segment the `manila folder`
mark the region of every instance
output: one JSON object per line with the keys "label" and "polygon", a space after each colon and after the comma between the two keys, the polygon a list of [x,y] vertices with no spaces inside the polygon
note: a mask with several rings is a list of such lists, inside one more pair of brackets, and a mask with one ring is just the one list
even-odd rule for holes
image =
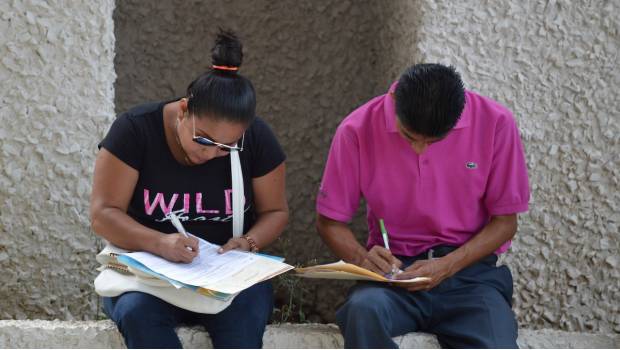
{"label": "manila folder", "polygon": [[302,268],[296,268],[295,271],[297,276],[307,278],[333,279],[352,280],[359,280],[392,283],[398,285],[411,285],[428,280],[430,279],[426,277],[417,277],[412,279],[400,280],[385,277],[374,272],[363,268],[356,265],[347,263],[341,260],[337,262],[328,264],[311,266]]}

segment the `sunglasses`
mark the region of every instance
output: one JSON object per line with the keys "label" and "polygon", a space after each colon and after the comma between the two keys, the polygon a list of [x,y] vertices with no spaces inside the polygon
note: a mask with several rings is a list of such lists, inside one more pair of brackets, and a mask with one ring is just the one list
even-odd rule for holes
{"label": "sunglasses", "polygon": [[243,151],[245,131],[243,134],[241,140],[241,147],[238,147],[236,143],[232,146],[216,142],[205,137],[201,136],[196,136],[195,125],[195,117],[192,116],[193,124],[193,135],[192,140],[197,143],[204,146],[216,146],[221,150],[227,152],[237,151],[239,152]]}

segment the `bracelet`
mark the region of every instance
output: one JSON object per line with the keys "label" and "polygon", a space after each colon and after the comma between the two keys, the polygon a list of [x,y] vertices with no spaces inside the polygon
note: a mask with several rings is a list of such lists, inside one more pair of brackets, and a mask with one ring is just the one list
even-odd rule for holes
{"label": "bracelet", "polygon": [[248,243],[250,246],[250,251],[254,253],[258,252],[259,250],[259,249],[254,239],[246,235],[240,237],[244,239],[248,242]]}

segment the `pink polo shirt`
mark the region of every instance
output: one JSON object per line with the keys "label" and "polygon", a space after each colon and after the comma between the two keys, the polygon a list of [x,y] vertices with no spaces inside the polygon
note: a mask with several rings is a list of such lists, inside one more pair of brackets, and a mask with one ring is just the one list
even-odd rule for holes
{"label": "pink polo shirt", "polygon": [[[333,139],[317,200],[317,212],[336,221],[349,222],[359,205],[361,197],[366,199],[369,234],[367,248],[377,245],[383,245],[378,220],[383,217],[388,232],[391,251],[397,255],[414,256],[434,246],[443,244],[460,246],[480,231],[494,215],[505,215],[527,211],[529,198],[528,178],[523,149],[517,126],[509,109],[490,99],[466,90],[466,102],[464,110],[455,128],[442,140],[432,144],[419,156],[399,133],[396,124],[395,102],[389,94],[376,97],[354,111],[340,123]],[[511,244],[507,241],[496,253],[503,253]],[[396,89],[394,83],[389,91]]]}

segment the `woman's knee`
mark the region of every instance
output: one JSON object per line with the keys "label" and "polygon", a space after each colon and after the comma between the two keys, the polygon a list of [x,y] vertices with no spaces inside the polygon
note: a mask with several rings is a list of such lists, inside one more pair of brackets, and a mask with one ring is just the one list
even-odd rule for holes
{"label": "woman's knee", "polygon": [[230,306],[218,314],[208,318],[205,325],[210,334],[215,347],[230,348],[256,348],[262,346],[262,340],[265,327],[271,316],[273,309],[273,289],[271,283],[267,282],[263,282],[243,291],[235,298]]}
{"label": "woman's knee", "polygon": [[138,326],[156,323],[160,324],[165,323],[174,323],[173,313],[169,310],[171,306],[164,301],[160,299],[145,293],[135,292],[129,292],[121,295],[115,298],[112,311],[110,315],[113,321],[123,328],[134,328]]}
{"label": "woman's knee", "polygon": [[255,322],[263,322],[266,324],[269,320],[273,311],[274,304],[273,297],[273,287],[270,281],[266,281],[255,285],[245,290],[236,297],[232,305],[234,309],[243,308]]}

